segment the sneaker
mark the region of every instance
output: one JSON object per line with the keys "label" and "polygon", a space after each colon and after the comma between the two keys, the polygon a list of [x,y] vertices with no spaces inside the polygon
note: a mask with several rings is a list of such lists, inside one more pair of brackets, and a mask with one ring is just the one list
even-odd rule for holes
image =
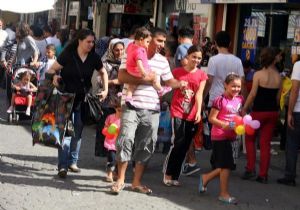
{"label": "sneaker", "polygon": [[31,110],[29,106],[26,110],[25,114],[28,116],[30,116],[31,112]]}
{"label": "sneaker", "polygon": [[263,184],[267,184],[268,182],[268,181],[267,177],[263,177],[259,176],[256,178],[256,181]]}
{"label": "sneaker", "polygon": [[70,171],[75,173],[79,173],[81,170],[82,169],[78,168],[76,164],[71,164],[69,167]]}
{"label": "sneaker", "polygon": [[296,186],[296,183],[294,179],[280,178],[282,179],[278,179],[277,182],[277,183],[286,185],[291,186]]}
{"label": "sneaker", "polygon": [[188,176],[200,170],[200,167],[196,165],[192,166],[188,165],[190,164],[185,164],[182,172],[182,175],[187,176]]}
{"label": "sneaker", "polygon": [[241,178],[245,180],[248,180],[255,177],[256,175],[255,171],[245,171],[242,177]]}
{"label": "sneaker", "polygon": [[67,174],[67,170],[65,168],[61,168],[60,170],[59,168],[58,176],[61,178],[66,178]]}
{"label": "sneaker", "polygon": [[7,111],[7,113],[12,113],[13,111],[13,106],[10,106]]}

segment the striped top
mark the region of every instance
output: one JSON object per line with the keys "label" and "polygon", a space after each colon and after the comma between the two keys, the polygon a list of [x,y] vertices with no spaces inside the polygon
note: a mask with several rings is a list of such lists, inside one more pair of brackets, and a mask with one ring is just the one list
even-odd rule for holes
{"label": "striped top", "polygon": [[[158,94],[156,90],[150,85],[138,85],[133,94],[133,101],[132,105],[139,109],[144,109],[149,110],[160,111],[160,102]],[[155,72],[157,76],[161,78],[164,81],[166,81],[174,78],[171,72],[169,64],[166,58],[157,52],[152,58],[148,60],[148,64],[151,70]],[[124,104],[127,88],[127,84],[125,84],[123,89],[122,96],[122,104]],[[126,69],[126,62],[127,58],[126,55],[122,58],[122,62],[120,68],[121,69]]]}

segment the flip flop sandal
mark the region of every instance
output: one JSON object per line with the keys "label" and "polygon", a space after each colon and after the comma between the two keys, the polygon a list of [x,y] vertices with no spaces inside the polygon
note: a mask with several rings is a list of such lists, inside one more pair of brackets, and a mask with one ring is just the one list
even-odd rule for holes
{"label": "flip flop sandal", "polygon": [[132,189],[134,192],[143,193],[141,194],[151,195],[152,194],[152,190],[149,188],[145,186],[135,186],[137,187],[132,187]]}
{"label": "flip flop sandal", "polygon": [[203,180],[202,175],[200,175],[199,184],[199,188],[198,189],[199,193],[205,193],[207,191],[207,187],[204,187],[203,184]]}
{"label": "flip flop sandal", "polygon": [[220,201],[227,204],[232,204],[236,205],[237,203],[237,199],[234,197],[230,197],[226,198],[219,196],[218,199]]}
{"label": "flip flop sandal", "polygon": [[121,184],[119,182],[119,185],[116,181],[116,183],[114,183],[110,189],[111,194],[118,195],[125,187],[125,183]]}

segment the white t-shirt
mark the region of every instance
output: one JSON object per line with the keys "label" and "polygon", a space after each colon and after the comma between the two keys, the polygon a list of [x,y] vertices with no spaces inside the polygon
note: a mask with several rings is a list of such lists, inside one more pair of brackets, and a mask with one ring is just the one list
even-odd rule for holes
{"label": "white t-shirt", "polygon": [[59,39],[55,36],[51,37],[47,37],[46,40],[48,44],[54,44],[56,48],[57,47],[61,45],[61,44]]}
{"label": "white t-shirt", "polygon": [[[299,61],[295,63],[293,67],[293,71],[291,76],[291,80],[295,80],[300,82],[300,61]],[[296,112],[300,112],[300,89],[299,91],[299,95],[296,101],[296,103],[293,111]]]}
{"label": "white t-shirt", "polygon": [[244,73],[242,64],[241,60],[237,57],[231,54],[224,54],[220,53],[211,57],[209,60],[208,65],[207,74],[213,76],[213,79],[211,88],[209,91],[209,100],[208,107],[211,107],[212,105],[213,100],[224,93],[224,83],[225,79],[229,73],[233,72],[241,76],[242,77],[244,77]]}

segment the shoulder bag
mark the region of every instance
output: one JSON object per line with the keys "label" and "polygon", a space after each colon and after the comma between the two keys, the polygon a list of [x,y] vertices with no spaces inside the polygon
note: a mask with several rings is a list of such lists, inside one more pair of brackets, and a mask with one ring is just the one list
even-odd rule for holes
{"label": "shoulder bag", "polygon": [[84,90],[85,96],[84,100],[81,104],[81,116],[82,122],[86,125],[90,125],[99,122],[103,114],[102,107],[102,105],[99,99],[99,96],[95,95],[92,94],[85,86],[83,74],[76,59],[74,55],[73,54],[73,58],[75,62],[77,71],[78,71],[80,78],[81,83]]}

